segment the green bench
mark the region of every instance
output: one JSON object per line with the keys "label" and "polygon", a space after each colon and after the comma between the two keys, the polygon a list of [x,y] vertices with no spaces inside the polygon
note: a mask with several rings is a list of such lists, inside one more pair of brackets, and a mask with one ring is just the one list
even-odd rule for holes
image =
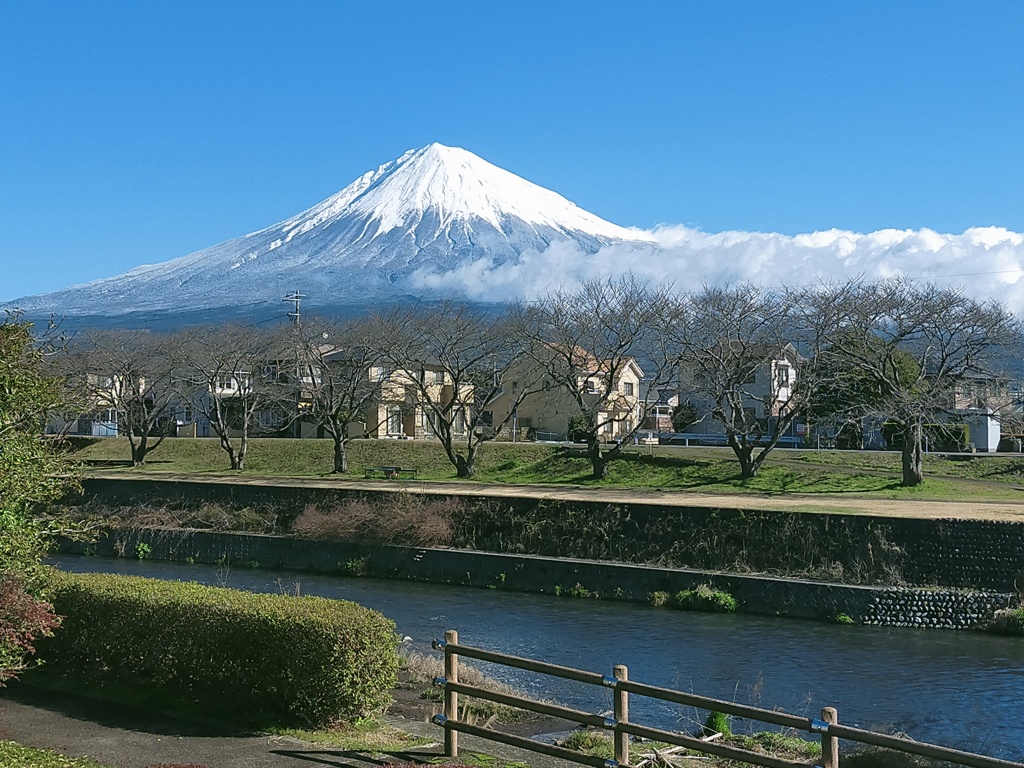
{"label": "green bench", "polygon": [[417,469],[413,468],[405,468],[394,466],[384,466],[382,467],[372,467],[364,469],[364,478],[374,478],[379,476],[385,479],[416,478],[417,474]]}

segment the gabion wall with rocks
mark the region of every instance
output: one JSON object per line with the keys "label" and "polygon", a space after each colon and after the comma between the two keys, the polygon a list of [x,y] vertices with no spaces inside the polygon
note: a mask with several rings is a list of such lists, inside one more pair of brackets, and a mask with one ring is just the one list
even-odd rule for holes
{"label": "gabion wall with rocks", "polygon": [[990,621],[996,611],[1010,606],[1014,599],[1012,595],[1001,593],[971,591],[892,588],[875,591],[870,603],[859,617],[861,623],[868,625],[952,629],[967,629],[976,627]]}

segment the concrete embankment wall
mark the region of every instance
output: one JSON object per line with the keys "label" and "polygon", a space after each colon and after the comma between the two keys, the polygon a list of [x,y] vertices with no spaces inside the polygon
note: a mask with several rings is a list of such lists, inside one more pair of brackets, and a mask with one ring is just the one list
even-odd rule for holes
{"label": "concrete embankment wall", "polygon": [[[569,555],[594,559],[669,563],[676,566],[708,570],[732,570],[737,567],[758,572],[794,574],[813,572],[830,581],[879,584],[892,583],[1003,593],[1024,591],[1024,523],[986,520],[914,519],[853,514],[787,512],[546,499],[464,494],[459,497],[472,505],[501,505],[504,511],[474,525],[472,537],[452,542],[455,546],[490,551],[522,551],[553,557]],[[293,485],[238,482],[172,481],[145,478],[115,479],[88,478],[85,482],[86,497],[115,502],[166,499],[220,502],[239,505],[272,503],[300,511],[307,503],[328,506],[356,497],[394,498],[395,490],[344,490]],[[604,552],[594,544],[599,537],[580,529],[580,517],[602,520],[601,536],[609,542]],[[537,530],[532,541],[524,541],[522,530],[527,519]],[[428,486],[414,492],[434,496]]]}
{"label": "concrete embankment wall", "polygon": [[645,602],[654,591],[672,593],[706,584],[733,594],[741,612],[829,620],[845,614],[860,624],[966,629],[981,625],[1012,600],[1009,594],[992,592],[851,586],[808,581],[570,559],[459,550],[360,545],[272,536],[159,529],[113,530],[93,544],[63,541],[61,551],[79,554],[136,557],[141,553],[154,559],[255,568],[272,568],[351,576],[357,575],[550,594],[583,595],[597,598]]}

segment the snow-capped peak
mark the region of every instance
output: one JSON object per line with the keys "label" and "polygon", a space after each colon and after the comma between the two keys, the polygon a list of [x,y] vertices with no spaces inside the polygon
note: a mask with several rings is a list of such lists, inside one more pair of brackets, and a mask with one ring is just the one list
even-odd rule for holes
{"label": "snow-capped peak", "polygon": [[107,312],[163,311],[178,312],[231,307],[241,302],[279,304],[280,296],[299,285],[312,301],[336,305],[383,301],[398,295],[457,295],[460,291],[442,276],[459,269],[479,269],[514,265],[558,246],[588,255],[621,241],[652,243],[650,233],[623,228],[587,212],[563,197],[493,165],[466,150],[435,143],[406,153],[364,174],[336,194],[285,221],[170,261],[137,267],[123,274],[16,302],[24,309],[60,310],[70,315],[91,315],[99,299]]}
{"label": "snow-capped peak", "polygon": [[434,142],[424,148],[411,150],[365,174],[336,194],[284,223],[289,238],[344,216],[356,215],[374,222],[377,235],[415,224],[429,211],[442,229],[457,221],[481,220],[500,230],[510,217],[565,233],[582,233],[613,240],[649,240],[649,234],[618,226],[589,213],[563,197],[492,164],[464,149]]}

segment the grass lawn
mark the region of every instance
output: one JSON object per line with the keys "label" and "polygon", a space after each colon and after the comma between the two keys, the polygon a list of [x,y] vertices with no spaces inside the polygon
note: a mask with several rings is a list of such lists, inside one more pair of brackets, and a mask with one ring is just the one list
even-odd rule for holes
{"label": "grass lawn", "polygon": [[402,751],[431,743],[430,740],[403,732],[377,719],[368,718],[331,730],[312,731],[300,729],[271,729],[270,732],[282,736],[287,736],[314,743],[326,745],[341,751],[379,753]]}
{"label": "grass lawn", "polygon": [[[925,458],[925,484],[916,488],[900,487],[900,454],[871,451],[858,452],[779,450],[772,453],[756,479],[740,480],[736,461],[728,448],[692,448],[661,446],[630,448],[622,458],[611,463],[606,480],[592,480],[589,462],[578,449],[566,450],[553,445],[493,442],[480,448],[475,481],[503,484],[529,484],[627,488],[650,488],[728,493],[864,496],[883,499],[948,500],[980,499],[999,501],[1024,499],[1019,486],[1024,486],[1024,459],[1016,455],[929,454]],[[288,477],[331,477],[332,443],[328,440],[252,439],[244,475]],[[363,468],[390,465],[416,468],[420,480],[455,480],[455,472],[438,444],[424,441],[357,440],[350,443],[350,478],[361,479]],[[227,457],[215,439],[173,438],[163,442],[145,467],[124,470],[131,473],[172,472],[207,474],[229,474]],[[82,439],[76,455],[90,466],[129,461],[130,454],[127,440],[112,438]]]}
{"label": "grass lawn", "polygon": [[106,768],[100,764],[86,758],[80,758],[76,759],[68,758],[51,751],[26,747],[11,741],[0,740],[0,766],[7,766],[21,768]]}

